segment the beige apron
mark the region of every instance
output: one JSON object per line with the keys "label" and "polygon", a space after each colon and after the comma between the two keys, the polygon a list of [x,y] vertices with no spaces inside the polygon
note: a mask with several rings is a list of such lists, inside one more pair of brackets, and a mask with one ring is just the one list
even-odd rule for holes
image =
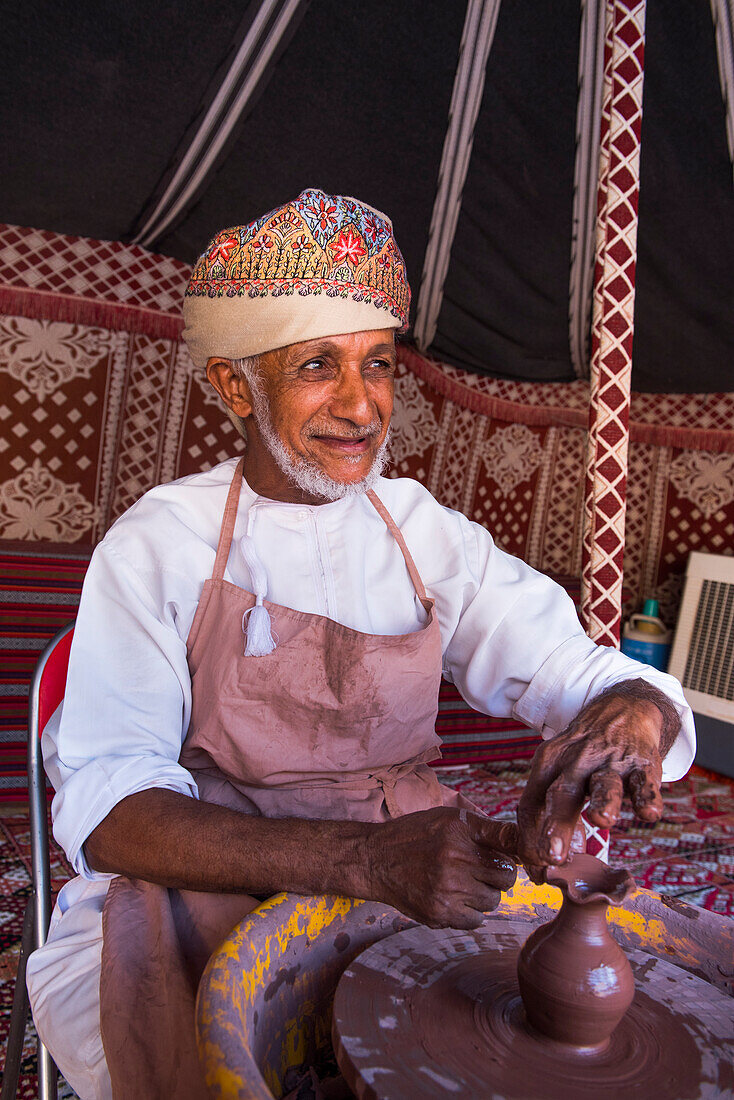
{"label": "beige apron", "polygon": [[[435,729],[442,651],[433,599],[429,599],[399,529],[373,492],[367,495],[397,541],[427,620],[411,635],[381,636],[362,633],[322,617],[266,602],[278,646],[266,657],[244,657],[243,615],[255,604],[255,596],[224,579],[237,513],[244,461],[240,459],[229,490],[212,577],[205,583],[187,643],[192,686],[192,717],[179,760],[194,775],[202,800],[265,816],[381,821],[410,812],[458,802],[452,792],[442,789],[427,762],[441,756]],[[233,926],[259,903],[252,897],[170,889],[120,876],[112,881],[104,907],[101,994],[102,1035],[115,1098],[144,1097],[153,1100],[201,1100],[207,1095],[195,1050],[194,1007],[197,985],[207,959]]]}

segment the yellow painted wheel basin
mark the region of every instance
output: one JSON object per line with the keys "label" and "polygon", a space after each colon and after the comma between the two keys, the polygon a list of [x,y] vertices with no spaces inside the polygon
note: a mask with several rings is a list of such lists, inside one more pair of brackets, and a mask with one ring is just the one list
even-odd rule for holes
{"label": "yellow painted wheel basin", "polygon": [[[197,1001],[197,1039],[210,1097],[220,1100],[273,1100],[291,1091],[310,1066],[318,1067],[333,1060],[330,1034],[333,998],[338,980],[353,958],[369,945],[414,923],[383,904],[333,896],[303,897],[281,893],[266,901],[235,927],[211,959],[201,980]],[[676,963],[731,994],[734,990],[734,920],[643,890],[637,890],[621,907],[609,909],[609,921],[616,938],[627,948],[639,948]],[[534,886],[522,872],[490,919],[527,920],[529,929],[548,920],[561,905],[561,891],[551,886]]]}

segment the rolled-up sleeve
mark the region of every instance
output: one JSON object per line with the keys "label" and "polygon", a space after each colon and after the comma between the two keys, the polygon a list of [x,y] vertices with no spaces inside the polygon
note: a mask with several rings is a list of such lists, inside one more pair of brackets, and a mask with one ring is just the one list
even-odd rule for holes
{"label": "rolled-up sleeve", "polygon": [[174,591],[185,592],[192,582],[159,571],[147,575],[103,543],[94,553],[85,581],[72,645],[64,704],[43,732],[44,765],[56,792],[52,806],[54,835],[77,872],[89,878],[101,877],[87,865],[82,847],[88,836],[120,800],[141,790],[155,787],[171,789],[195,797],[198,789],[190,773],[177,762],[190,717],[191,697],[185,638],[180,635],[182,620],[190,620],[191,608],[182,610],[181,600],[172,598]]}
{"label": "rolled-up sleeve", "polygon": [[695,755],[695,730],[693,716],[677,679],[633,660],[613,649],[596,645],[583,633],[573,602],[560,585],[495,546],[489,534],[482,527],[464,520],[463,536],[470,581],[463,586],[463,601],[457,612],[443,612],[452,632],[444,654],[444,667],[467,702],[476,709],[498,717],[514,717],[540,732],[547,739],[562,731],[590,700],[607,688],[625,680],[643,678],[666,694],[681,717],[681,730],[664,761],[664,780],[675,780],[686,773]]}

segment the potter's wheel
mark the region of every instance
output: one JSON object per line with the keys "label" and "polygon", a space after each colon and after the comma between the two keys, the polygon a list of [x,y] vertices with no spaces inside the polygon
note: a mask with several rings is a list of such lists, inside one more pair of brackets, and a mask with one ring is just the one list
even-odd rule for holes
{"label": "potter's wheel", "polygon": [[628,952],[635,979],[635,1000],[602,1053],[586,1053],[527,1032],[516,976],[518,951],[529,934],[526,922],[493,921],[472,932],[414,927],[372,945],[355,960],[341,978],[334,1003],[333,1036],[340,1068],[356,1096],[376,1100],[400,1100],[437,1097],[482,1098],[561,1098],[568,1100],[639,1097],[656,1100],[734,1096],[734,1001],[706,982],[665,961],[639,951]]}

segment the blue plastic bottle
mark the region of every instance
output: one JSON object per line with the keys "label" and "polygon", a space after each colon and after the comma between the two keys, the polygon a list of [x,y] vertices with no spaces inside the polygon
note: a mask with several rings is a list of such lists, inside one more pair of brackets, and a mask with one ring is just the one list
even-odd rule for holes
{"label": "blue plastic bottle", "polygon": [[668,630],[658,615],[658,600],[646,599],[641,614],[633,614],[624,626],[621,647],[621,651],[629,657],[664,671],[667,666],[671,645],[672,631]]}

